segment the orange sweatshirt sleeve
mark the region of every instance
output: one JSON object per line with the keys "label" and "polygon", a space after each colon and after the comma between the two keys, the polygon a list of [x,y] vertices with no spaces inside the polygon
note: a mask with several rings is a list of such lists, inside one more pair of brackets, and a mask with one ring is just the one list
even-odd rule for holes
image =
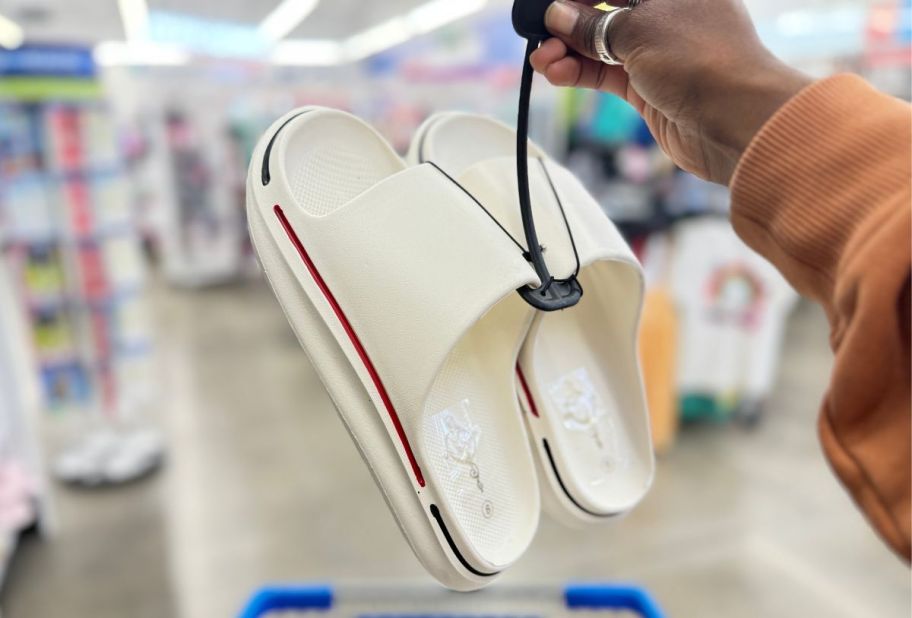
{"label": "orange sweatshirt sleeve", "polygon": [[833,469],[879,534],[899,554],[910,561],[910,416],[910,235],[912,231],[910,180],[912,165],[912,109],[908,104],[877,92],[856,76],[841,75],[812,84],[784,106],[757,135],[742,158],[732,182],[732,219],[735,230],[751,247],[771,261],[799,292],[822,303],[829,317],[835,362],[819,420],[819,432],[825,453]]}

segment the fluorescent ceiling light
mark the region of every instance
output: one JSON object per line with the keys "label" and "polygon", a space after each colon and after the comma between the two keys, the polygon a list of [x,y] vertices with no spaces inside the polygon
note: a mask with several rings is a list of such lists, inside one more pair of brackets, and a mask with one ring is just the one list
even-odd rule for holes
{"label": "fluorescent ceiling light", "polygon": [[327,66],[341,63],[345,60],[342,44],[337,41],[329,40],[290,40],[279,42],[274,49],[270,60],[275,64],[282,65],[313,66]]}
{"label": "fluorescent ceiling light", "polygon": [[[402,15],[397,16],[342,40],[315,39],[279,40],[296,27],[317,5],[320,0],[285,0],[257,27],[260,34],[277,42],[270,57],[272,63],[280,65],[315,66],[331,66],[360,60],[406,42],[414,37],[425,34],[479,11],[487,4],[487,0],[432,0]],[[187,63],[190,54],[182,48],[148,42],[148,13],[145,0],[118,0],[129,42],[108,41],[95,47],[95,59],[101,65],[175,65]]]}
{"label": "fluorescent ceiling light", "polygon": [[800,10],[783,13],[776,20],[777,33],[784,36],[791,37],[826,36],[858,32],[867,21],[867,15],[863,9],[846,6],[841,8],[816,10]]}
{"label": "fluorescent ceiling light", "polygon": [[480,10],[486,4],[486,0],[463,0],[459,1],[447,0],[433,0],[410,11],[407,16],[410,27],[416,33],[422,34],[429,32]]}
{"label": "fluorescent ceiling light", "polygon": [[481,10],[488,0],[433,0],[408,12],[404,15],[396,17],[352,36],[344,42],[347,61],[360,60],[405,42],[419,35],[427,33]]}
{"label": "fluorescent ceiling light", "polygon": [[404,42],[413,37],[407,18],[399,16],[388,20],[352,36],[344,42],[347,60],[357,60],[362,59]]}
{"label": "fluorescent ceiling light", "polygon": [[182,49],[153,43],[113,41],[107,41],[98,44],[94,49],[94,58],[97,64],[104,66],[142,65],[172,66],[185,64],[189,59],[189,54]]}
{"label": "fluorescent ceiling light", "polygon": [[24,40],[24,32],[21,26],[0,14],[0,46],[9,49],[14,49],[20,47]]}
{"label": "fluorescent ceiling light", "polygon": [[148,7],[145,0],[118,0],[118,5],[125,34],[127,41],[137,41],[146,40],[148,35]]}
{"label": "fluorescent ceiling light", "polygon": [[261,34],[266,38],[273,41],[277,41],[285,37],[293,30],[317,7],[319,0],[283,0],[274,10],[265,17],[258,28]]}

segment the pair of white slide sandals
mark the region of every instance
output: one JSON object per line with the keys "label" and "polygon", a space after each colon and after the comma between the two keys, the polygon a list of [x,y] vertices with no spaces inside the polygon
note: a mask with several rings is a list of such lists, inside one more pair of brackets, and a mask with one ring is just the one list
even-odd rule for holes
{"label": "pair of white slide sandals", "polygon": [[536,146],[529,143],[529,184],[539,240],[555,278],[576,276],[585,293],[575,307],[551,312],[537,310],[516,292],[543,285],[527,257],[517,197],[515,131],[489,118],[459,113],[433,115],[420,129],[405,162],[372,127],[348,113],[310,106],[291,112],[273,123],[254,150],[247,183],[249,225],[256,251],[277,298],[418,559],[437,580],[453,590],[473,590],[487,585],[522,555],[534,537],[542,504],[553,517],[570,524],[597,522],[627,512],[641,500],[651,483],[655,466],[635,341],[644,287],[640,266],[613,224],[577,180]]}

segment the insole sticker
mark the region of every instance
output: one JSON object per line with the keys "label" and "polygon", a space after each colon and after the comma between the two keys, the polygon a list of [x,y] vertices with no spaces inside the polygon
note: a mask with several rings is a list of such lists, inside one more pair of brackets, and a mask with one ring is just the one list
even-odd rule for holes
{"label": "insole sticker", "polygon": [[605,474],[621,469],[626,469],[630,464],[630,455],[621,434],[622,430],[606,406],[586,368],[580,367],[561,376],[548,385],[548,393],[553,404],[560,414],[563,427],[571,432],[588,436],[587,442],[595,452],[597,460],[601,465],[601,473],[595,475],[592,484],[598,484],[605,480]]}
{"label": "insole sticker", "polygon": [[485,488],[482,471],[477,460],[478,449],[482,438],[481,427],[473,421],[471,413],[471,403],[469,399],[464,399],[434,415],[432,421],[444,451],[444,459],[448,476],[451,482],[458,482],[463,479],[473,484],[478,493],[478,497],[482,498],[481,513],[488,520],[493,514],[493,504],[485,495]]}

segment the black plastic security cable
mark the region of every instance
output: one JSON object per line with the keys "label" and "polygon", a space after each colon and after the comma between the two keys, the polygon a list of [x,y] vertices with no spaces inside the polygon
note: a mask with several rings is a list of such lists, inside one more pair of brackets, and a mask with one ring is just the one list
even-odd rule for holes
{"label": "black plastic security cable", "polygon": [[545,263],[541,246],[538,240],[532,211],[528,169],[528,128],[531,91],[534,74],[530,59],[531,55],[538,47],[541,40],[529,38],[527,42],[521,80],[517,125],[516,161],[520,208],[524,232],[531,261],[544,287],[550,284],[552,278]]}
{"label": "black plastic security cable", "polygon": [[554,184],[543,161],[539,158],[543,170],[560,209],[573,250],[576,263],[575,272],[567,279],[556,279],[551,275],[544,258],[543,251],[538,239],[532,208],[528,164],[528,136],[530,103],[534,72],[531,63],[531,55],[539,46],[542,39],[536,36],[528,36],[522,71],[517,119],[516,166],[521,216],[528,249],[527,258],[532,264],[542,283],[541,287],[533,291],[536,296],[546,297],[554,284],[560,284],[558,293],[570,301],[557,304],[542,303],[530,295],[528,290],[520,290],[521,295],[540,309],[548,311],[567,307],[577,303],[582,294],[582,289],[576,279],[580,269],[580,263],[575,241],[561,201]]}
{"label": "black plastic security cable", "polygon": [[524,256],[528,259],[528,253],[519,241],[513,236],[506,229],[476,197],[461,184],[457,181],[438,165],[432,161],[425,161],[443,175],[452,183],[456,186],[478,206],[482,209],[485,213],[516,246],[522,251]]}
{"label": "black plastic security cable", "polygon": [[[521,219],[527,248],[523,249],[521,243],[508,232],[475,197],[438,166],[433,166],[463,190],[500,228],[523,252],[524,258],[531,263],[541,283],[537,288],[525,286],[516,291],[529,304],[541,311],[556,311],[572,307],[578,303],[584,294],[577,277],[580,269],[580,261],[572,231],[562,203],[548,171],[542,161],[542,168],[560,209],[574,253],[576,264],[574,273],[567,278],[557,279],[551,275],[544,257],[544,250],[539,241],[533,216],[528,164],[528,138],[530,103],[534,72],[531,63],[531,55],[550,34],[544,22],[547,10],[554,0],[514,0],[511,16],[514,28],[518,35],[527,40],[523,62],[517,118],[516,145],[516,167]],[[419,154],[423,154],[425,133],[419,146]]]}
{"label": "black plastic security cable", "polygon": [[556,187],[548,170],[545,162],[541,157],[538,160],[559,207],[565,225],[575,258],[575,269],[572,277],[578,276],[580,269],[580,261],[577,248],[571,227],[570,227],[562,201]]}

